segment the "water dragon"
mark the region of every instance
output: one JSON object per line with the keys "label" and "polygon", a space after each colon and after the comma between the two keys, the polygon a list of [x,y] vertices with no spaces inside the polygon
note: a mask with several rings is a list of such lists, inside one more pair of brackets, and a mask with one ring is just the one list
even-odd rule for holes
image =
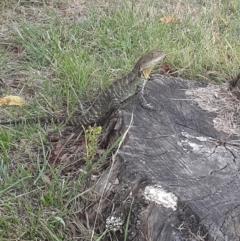
{"label": "water dragon", "polygon": [[89,111],[84,115],[80,116],[66,117],[67,116],[59,117],[49,116],[15,120],[4,122],[0,122],[0,125],[14,125],[28,123],[26,124],[39,123],[64,123],[68,125],[80,125],[84,126],[95,123],[102,119],[112,111],[117,109],[124,103],[132,96],[136,94],[140,104],[143,108],[150,109],[154,109],[145,99],[143,95],[144,91],[145,84],[152,70],[161,60],[165,58],[165,54],[158,50],[152,50],[146,54],[141,57],[136,63],[133,69],[125,76],[116,80],[100,94],[97,100],[94,105],[90,107]]}

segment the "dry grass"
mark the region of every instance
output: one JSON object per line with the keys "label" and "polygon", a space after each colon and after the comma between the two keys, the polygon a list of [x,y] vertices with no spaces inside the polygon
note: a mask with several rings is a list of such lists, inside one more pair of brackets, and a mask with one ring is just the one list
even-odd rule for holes
{"label": "dry grass", "polygon": [[211,84],[206,87],[198,88],[186,91],[187,94],[191,95],[193,100],[198,103],[201,108],[207,111],[217,113],[217,117],[213,120],[214,126],[218,131],[222,131],[230,135],[240,136],[240,100],[239,89],[234,92],[228,90],[229,86],[228,84],[217,85]]}

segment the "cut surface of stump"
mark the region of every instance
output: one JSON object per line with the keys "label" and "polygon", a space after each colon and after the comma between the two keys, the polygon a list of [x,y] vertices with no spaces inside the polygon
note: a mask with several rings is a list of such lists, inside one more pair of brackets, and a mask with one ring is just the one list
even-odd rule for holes
{"label": "cut surface of stump", "polygon": [[[102,205],[102,211],[105,215],[106,225],[119,238],[115,240],[122,240],[128,215],[130,215],[130,223],[128,227],[128,240],[145,240],[160,241],[183,240],[213,240],[220,241],[225,240],[232,241],[240,239],[240,199],[239,184],[240,150],[238,137],[230,136],[226,133],[218,131],[214,128],[214,120],[216,114],[201,109],[192,99],[192,95],[186,95],[187,90],[197,88],[195,82],[181,79],[155,75],[153,79],[147,83],[146,88],[151,94],[146,99],[161,110],[151,111],[143,109],[135,99],[123,109],[123,126],[127,134],[124,143],[118,152],[110,171],[103,176],[98,184],[98,191],[103,194]],[[118,220],[118,226],[114,226],[114,220]]]}

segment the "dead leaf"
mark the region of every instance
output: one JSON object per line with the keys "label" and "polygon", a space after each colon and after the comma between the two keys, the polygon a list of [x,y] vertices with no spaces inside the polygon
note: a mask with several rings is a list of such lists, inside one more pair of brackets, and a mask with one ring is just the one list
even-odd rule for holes
{"label": "dead leaf", "polygon": [[70,153],[64,153],[63,155],[59,156],[59,160],[61,163],[65,162],[69,154]]}
{"label": "dead leaf", "polygon": [[181,19],[172,17],[173,16],[165,16],[161,18],[160,17],[160,22],[170,23],[171,22],[176,23],[180,23],[181,21]]}
{"label": "dead leaf", "polygon": [[30,171],[35,171],[36,169],[34,165],[33,164],[29,164],[28,167]]}
{"label": "dead leaf", "polygon": [[43,182],[48,185],[52,184],[51,183],[50,178],[47,176],[43,174],[42,177]]}
{"label": "dead leaf", "polygon": [[192,16],[196,17],[199,13],[197,10],[195,11],[194,11],[190,14],[192,14]]}
{"label": "dead leaf", "polygon": [[59,116],[63,116],[63,111],[55,111],[54,114],[59,117]]}
{"label": "dead leaf", "polygon": [[51,135],[50,133],[47,137],[47,140],[51,142],[59,142],[60,141],[60,137],[59,134],[53,133]]}
{"label": "dead leaf", "polygon": [[62,150],[62,146],[61,142],[58,142],[55,146],[51,153],[49,160],[49,162],[53,163],[54,162],[58,161],[59,155],[60,155]]}
{"label": "dead leaf", "polygon": [[226,19],[221,17],[221,19],[225,26],[227,26],[229,24],[227,20]]}
{"label": "dead leaf", "polygon": [[164,64],[161,65],[159,69],[160,73],[172,73],[173,72],[173,68],[169,65],[164,63]]}
{"label": "dead leaf", "polygon": [[0,99],[0,106],[5,105],[14,105],[21,106],[25,104],[25,101],[21,98],[17,96],[6,96]]}
{"label": "dead leaf", "polygon": [[215,71],[208,71],[204,74],[209,77],[210,76],[216,77],[220,75]]}

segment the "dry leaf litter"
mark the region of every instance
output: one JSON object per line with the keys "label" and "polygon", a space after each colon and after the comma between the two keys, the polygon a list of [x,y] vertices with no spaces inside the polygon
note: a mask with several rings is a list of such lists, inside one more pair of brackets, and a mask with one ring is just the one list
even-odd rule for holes
{"label": "dry leaf litter", "polygon": [[217,85],[211,84],[206,87],[202,87],[194,89],[188,90],[186,92],[187,95],[191,95],[193,100],[198,103],[201,108],[207,111],[217,113],[217,117],[213,120],[214,126],[218,131],[222,131],[231,135],[240,136],[240,112],[239,114],[240,106],[240,92],[238,89],[233,92],[228,89],[228,84]]}

